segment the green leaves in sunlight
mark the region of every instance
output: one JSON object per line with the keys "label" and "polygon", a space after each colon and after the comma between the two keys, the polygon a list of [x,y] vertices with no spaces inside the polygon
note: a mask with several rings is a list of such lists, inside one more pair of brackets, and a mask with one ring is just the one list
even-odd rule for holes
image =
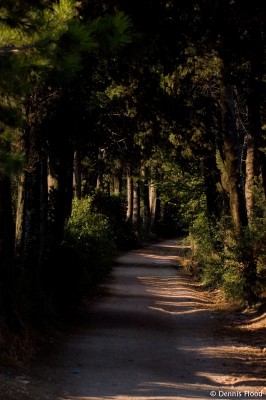
{"label": "green leaves in sunlight", "polygon": [[[88,21],[82,21],[79,17],[79,12],[76,1],[70,0],[61,0],[50,7],[43,10],[35,9],[31,9],[23,16],[21,21],[14,26],[9,23],[9,14],[7,9],[3,7],[0,8],[0,56],[11,54],[25,58],[26,65],[41,68],[60,71],[62,75],[68,77],[73,74],[81,68],[82,58],[85,54],[96,50],[105,52],[114,51],[131,42],[131,21],[124,13],[118,12],[113,15],[102,16]],[[30,25],[32,29],[28,28]]]}

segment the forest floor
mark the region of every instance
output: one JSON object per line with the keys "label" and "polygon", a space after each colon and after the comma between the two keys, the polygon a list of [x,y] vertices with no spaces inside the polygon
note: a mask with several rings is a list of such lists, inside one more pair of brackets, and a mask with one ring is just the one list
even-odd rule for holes
{"label": "forest floor", "polygon": [[31,364],[17,370],[0,368],[0,400],[162,400],[228,398],[257,399],[266,398],[266,346],[265,342],[266,316],[262,311],[240,312],[223,301],[219,291],[207,291],[181,266],[188,250],[181,240],[167,240],[144,248],[120,254],[107,281],[102,285],[96,298],[87,302],[66,327],[64,331],[56,334],[53,339],[53,344]]}

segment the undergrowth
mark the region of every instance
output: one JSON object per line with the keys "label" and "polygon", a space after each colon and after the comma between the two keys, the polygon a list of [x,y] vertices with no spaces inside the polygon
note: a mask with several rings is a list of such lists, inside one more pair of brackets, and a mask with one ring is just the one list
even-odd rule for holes
{"label": "undergrowth", "polygon": [[265,228],[263,219],[257,219],[255,223],[250,227],[244,230],[240,239],[234,233],[232,227],[230,218],[225,216],[218,222],[210,224],[210,222],[205,214],[201,213],[194,222],[190,230],[189,238],[192,250],[192,260],[193,272],[201,281],[205,288],[210,289],[221,288],[225,299],[228,301],[237,301],[240,305],[245,303],[247,296],[247,281],[243,272],[245,265],[245,257],[251,257],[256,267],[256,282],[250,282],[250,286],[252,290],[259,299],[265,288],[264,278],[266,270],[265,262],[266,258]]}

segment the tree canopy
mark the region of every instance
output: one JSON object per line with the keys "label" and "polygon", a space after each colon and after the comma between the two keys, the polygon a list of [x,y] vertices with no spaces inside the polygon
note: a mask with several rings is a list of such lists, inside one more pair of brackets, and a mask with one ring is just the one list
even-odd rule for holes
{"label": "tree canopy", "polygon": [[[265,115],[265,9],[258,0],[243,5],[240,0],[216,1],[203,0],[167,1],[148,0],[144,2],[115,0],[107,2],[65,0],[32,2],[28,0],[18,2],[5,0],[0,8],[0,310],[11,329],[20,329],[28,323],[62,305],[69,291],[76,298],[99,280],[105,268],[98,267],[95,258],[105,267],[115,248],[128,248],[140,245],[142,241],[168,236],[187,235],[193,248],[192,266],[207,287],[223,287],[226,296],[236,298],[248,306],[261,301],[266,255],[265,212],[266,178]],[[65,267],[66,258],[72,263],[70,268]]]}

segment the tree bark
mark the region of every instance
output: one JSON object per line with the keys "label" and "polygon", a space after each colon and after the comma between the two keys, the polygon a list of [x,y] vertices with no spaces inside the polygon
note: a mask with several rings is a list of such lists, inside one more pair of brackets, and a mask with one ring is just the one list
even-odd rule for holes
{"label": "tree bark", "polygon": [[255,177],[259,175],[258,170],[260,165],[265,195],[266,193],[266,172],[265,165],[259,151],[259,146],[263,146],[262,139],[261,106],[261,89],[262,81],[261,58],[257,59],[256,50],[251,61],[251,68],[247,91],[247,106],[248,124],[247,143],[246,166],[246,193],[247,209],[249,224],[251,224],[254,217],[254,187]]}
{"label": "tree bark", "polygon": [[130,168],[128,168],[127,175],[127,218],[128,220],[132,220],[133,214],[133,177],[132,179]]}
{"label": "tree bark", "polygon": [[25,209],[25,183],[26,175],[24,171],[19,175],[18,182],[17,200],[16,219],[16,232],[15,236],[16,242],[16,256],[19,257],[22,253],[23,239],[24,231]]}
{"label": "tree bark", "polygon": [[136,231],[140,230],[139,229],[140,217],[140,194],[139,179],[137,178],[133,178],[133,206],[132,217],[132,221],[135,227]]}
{"label": "tree bark", "polygon": [[104,160],[105,156],[105,149],[99,149],[98,158],[98,168],[97,185],[97,189],[99,190],[103,190],[104,188],[104,174],[105,164]]}
{"label": "tree bark", "polygon": [[263,188],[265,200],[266,198],[266,155],[263,151],[259,150],[259,154],[260,166],[262,181]]}
{"label": "tree bark", "polygon": [[18,261],[22,275],[22,289],[30,312],[29,316],[32,320],[32,322],[37,321],[40,314],[40,309],[45,305],[44,300],[42,276],[43,268],[46,262],[47,250],[47,185],[44,181],[47,179],[45,154],[43,149],[39,126],[30,107],[29,110],[27,124],[24,134],[24,139],[25,151],[27,159],[27,165],[20,178],[18,193],[17,224],[16,225],[16,253],[18,257]]}
{"label": "tree bark", "polygon": [[40,158],[40,224],[39,233],[40,237],[39,258],[39,265],[40,271],[42,273],[47,261],[48,239],[48,191],[47,172],[48,174],[47,165],[47,151],[42,147]]}
{"label": "tree bark", "polygon": [[49,228],[50,244],[52,248],[60,245],[64,235],[65,224],[71,214],[73,191],[73,151],[71,145],[66,138],[65,142],[57,143],[57,142],[49,144],[48,181],[49,207]]}
{"label": "tree bark", "polygon": [[230,204],[230,208],[234,229],[237,234],[241,234],[242,228],[247,226],[247,217],[243,177],[241,171],[240,148],[240,144],[238,136],[234,111],[234,89],[232,83],[225,82],[222,91],[222,106],[223,128],[224,148],[226,168],[227,169],[228,181]]}
{"label": "tree bark", "polygon": [[122,173],[120,172],[113,176],[113,190],[115,194],[119,195],[122,191]]}
{"label": "tree bark", "polygon": [[149,233],[150,229],[151,221],[150,202],[149,191],[149,187],[147,175],[147,170],[144,166],[142,169],[142,191],[143,211],[143,223],[142,221],[143,230],[145,233]]}
{"label": "tree bark", "polygon": [[234,110],[234,91],[233,84],[228,79],[228,75],[230,78],[230,71],[225,70],[224,79],[222,90],[222,103],[223,135],[225,160],[227,171],[230,202],[230,207],[237,248],[236,257],[239,263],[240,274],[243,281],[243,287],[245,299],[248,304],[254,304],[257,300],[257,296],[254,290],[254,286],[257,278],[256,270],[256,266],[253,249],[250,241],[248,229],[248,217],[246,205],[245,190],[245,182],[243,178],[241,159],[242,149],[240,148],[241,144],[236,125],[236,120]]}
{"label": "tree bark", "polygon": [[9,328],[16,331],[20,326],[14,311],[14,303],[13,299],[14,295],[14,281],[15,259],[15,229],[12,211],[11,184],[10,176],[3,176],[0,180],[0,310],[6,321]]}
{"label": "tree bark", "polygon": [[253,48],[250,54],[250,76],[247,87],[247,99],[248,121],[248,132],[253,140],[255,153],[254,157],[255,169],[255,175],[257,172],[257,163],[260,170],[265,199],[266,199],[266,156],[265,151],[259,149],[265,149],[266,144],[265,137],[262,133],[262,124],[261,115],[263,103],[262,93],[263,83],[263,79],[265,72],[265,39],[262,34],[264,27],[264,20],[261,26],[256,24],[252,26],[249,33],[251,38]]}
{"label": "tree bark", "polygon": [[158,203],[157,198],[157,189],[155,181],[151,180],[149,184],[149,194],[150,214],[150,218],[151,222],[150,223],[151,231],[155,231],[154,230],[156,226],[158,213],[157,210]]}
{"label": "tree bark", "polygon": [[81,187],[82,183],[81,164],[81,159],[79,150],[75,150],[74,155],[74,174],[73,178],[74,184],[74,196],[79,199],[81,199],[82,193],[82,189]]}
{"label": "tree bark", "polygon": [[246,147],[247,145],[246,154],[246,175],[245,190],[246,204],[248,220],[249,225],[251,226],[254,219],[254,189],[255,167],[255,149],[254,138],[249,133],[247,136],[247,142]]}
{"label": "tree bark", "polygon": [[40,200],[41,164],[40,153],[41,155],[41,147],[39,133],[33,122],[28,128],[25,133],[26,153],[28,160],[27,169],[24,170],[24,175],[20,181],[20,188],[18,213],[19,211],[21,216],[18,216],[17,233],[18,231],[17,242],[17,248],[23,266],[31,275],[31,279],[35,282],[37,278],[37,272],[39,263],[40,245],[40,222],[41,210]]}

